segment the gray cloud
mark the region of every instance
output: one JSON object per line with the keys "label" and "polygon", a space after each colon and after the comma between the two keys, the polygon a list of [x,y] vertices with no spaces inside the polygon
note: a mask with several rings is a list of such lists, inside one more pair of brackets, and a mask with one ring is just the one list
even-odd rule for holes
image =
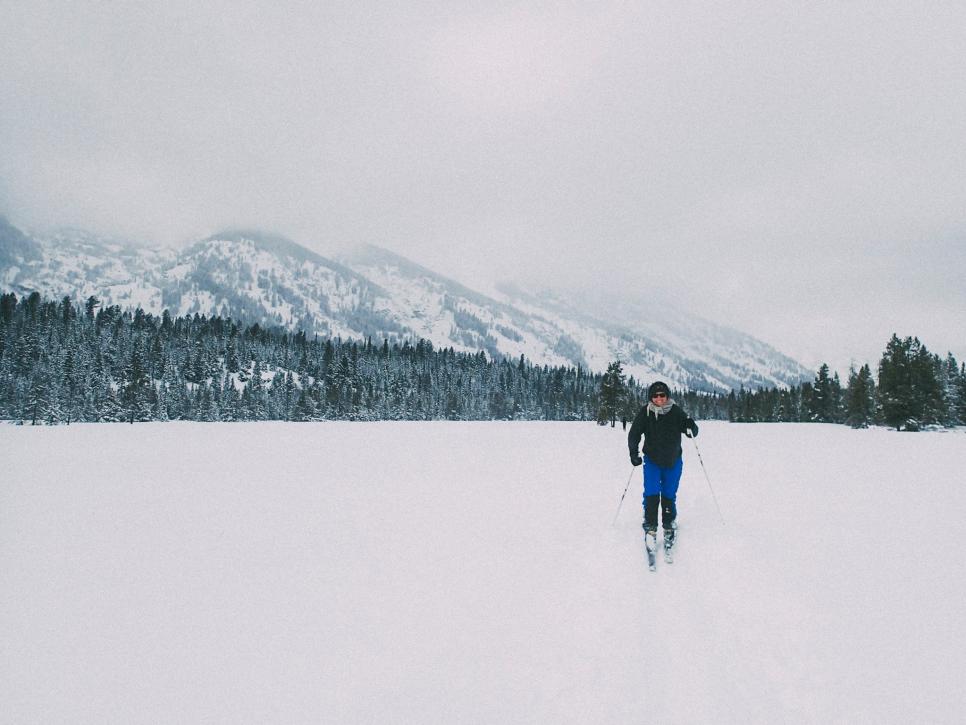
{"label": "gray cloud", "polygon": [[221,3],[107,4],[28,2],[0,5],[0,207],[16,221],[35,227],[69,224],[156,241],[177,242],[232,224],[275,229],[327,254],[360,241],[381,244],[470,283],[507,276],[542,285],[604,285],[628,295],[670,294],[697,312],[756,334],[807,363],[874,360],[892,331],[920,335],[931,348],[966,358],[966,300],[964,248],[966,189],[966,8],[959,4],[851,3],[830,7],[809,3],[486,4],[342,3]]}

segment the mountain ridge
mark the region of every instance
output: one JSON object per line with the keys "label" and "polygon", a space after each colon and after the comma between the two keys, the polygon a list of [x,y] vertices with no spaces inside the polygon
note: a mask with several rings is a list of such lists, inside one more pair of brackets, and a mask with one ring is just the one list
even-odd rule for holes
{"label": "mountain ridge", "polygon": [[53,298],[68,295],[80,301],[95,295],[103,304],[142,309],[154,313],[219,315],[332,337],[388,339],[392,342],[424,338],[435,346],[470,352],[484,351],[492,357],[525,358],[537,364],[579,366],[598,372],[614,359],[623,360],[625,372],[642,382],[659,376],[678,388],[725,391],[736,388],[795,384],[811,373],[789,357],[748,335],[677,310],[666,310],[675,323],[665,327],[629,314],[605,315],[555,294],[524,291],[503,284],[492,297],[384,248],[368,244],[332,260],[282,235],[251,229],[226,229],[177,249],[143,247],[73,229],[49,235],[28,235],[0,218],[0,286],[22,294],[38,291]]}

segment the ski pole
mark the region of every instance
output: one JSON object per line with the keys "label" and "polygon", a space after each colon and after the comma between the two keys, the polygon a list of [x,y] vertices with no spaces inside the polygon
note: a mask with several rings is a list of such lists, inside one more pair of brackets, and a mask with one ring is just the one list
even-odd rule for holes
{"label": "ski pole", "polygon": [[634,466],[632,466],[631,472],[629,475],[624,491],[620,500],[618,508],[613,521],[612,526],[616,524],[621,508],[623,501],[625,497],[634,472]]}
{"label": "ski pole", "polygon": [[726,525],[709,477],[698,447],[696,442],[693,437],[689,436],[694,444],[698,457],[701,466],[708,485],[722,524],[723,526]]}

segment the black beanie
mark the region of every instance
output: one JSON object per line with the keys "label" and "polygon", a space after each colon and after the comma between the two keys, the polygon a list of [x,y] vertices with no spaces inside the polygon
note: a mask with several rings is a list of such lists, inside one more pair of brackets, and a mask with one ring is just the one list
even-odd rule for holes
{"label": "black beanie", "polygon": [[667,384],[663,382],[659,381],[651,384],[648,390],[648,400],[652,399],[655,393],[663,392],[670,396],[670,390]]}

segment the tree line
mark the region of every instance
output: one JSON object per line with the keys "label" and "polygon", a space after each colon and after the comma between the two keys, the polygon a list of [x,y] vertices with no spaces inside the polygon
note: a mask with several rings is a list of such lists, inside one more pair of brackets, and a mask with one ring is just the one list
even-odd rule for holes
{"label": "tree line", "polygon": [[[175,318],[112,306],[103,308],[94,296],[80,306],[67,297],[56,303],[33,293],[19,300],[13,293],[0,295],[0,419],[52,425],[77,421],[404,420],[594,420],[602,424],[631,419],[646,402],[643,385],[624,375],[620,360],[598,375],[576,367],[538,366],[523,358],[509,360],[439,348],[424,340],[392,344],[319,337],[198,314]],[[845,384],[823,364],[813,380],[787,388],[739,389],[728,394],[676,390],[673,395],[694,418],[750,422],[831,422],[854,426],[885,425],[905,430],[966,424],[966,366],[931,353],[917,338],[892,336],[874,374],[868,364],[851,371]]]}
{"label": "tree line", "polygon": [[837,373],[830,376],[828,365],[822,365],[813,381],[785,390],[738,391],[729,395],[729,420],[752,422],[794,420],[848,424],[856,429],[873,425],[884,425],[900,430],[914,431],[933,426],[951,427],[966,424],[966,365],[960,364],[950,352],[944,357],[931,353],[917,337],[900,338],[894,334],[886,345],[875,375],[867,364],[851,370],[844,386]]}
{"label": "tree line", "polygon": [[597,413],[601,375],[577,368],[538,366],[523,358],[507,360],[437,348],[425,340],[395,344],[313,337],[256,324],[244,326],[229,318],[197,315],[174,318],[165,310],[161,316],[103,306],[92,296],[81,307],[67,297],[56,303],[35,293],[20,299],[13,293],[0,295],[0,418],[35,424],[68,424],[75,421],[151,421],[180,420],[217,421],[266,420],[592,420]]}
{"label": "tree line", "polygon": [[[949,426],[966,425],[966,365],[958,363],[951,352],[944,358],[932,353],[915,337],[900,338],[894,334],[887,344],[874,375],[868,364],[851,370],[844,386],[837,373],[831,374],[828,364],[821,365],[814,380],[786,388],[739,389],[728,394],[675,391],[673,396],[695,418],[728,420],[734,422],[818,422],[846,424],[856,428],[882,424],[900,430],[916,431],[928,426]],[[625,383],[620,361],[614,361],[603,376],[598,422],[603,423],[633,416],[643,402],[640,388]]]}

